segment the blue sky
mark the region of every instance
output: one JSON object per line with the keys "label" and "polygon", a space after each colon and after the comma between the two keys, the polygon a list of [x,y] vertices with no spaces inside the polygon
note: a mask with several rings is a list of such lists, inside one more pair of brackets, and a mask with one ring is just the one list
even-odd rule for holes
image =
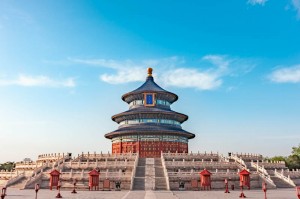
{"label": "blue sky", "polygon": [[79,153],[89,151],[106,152],[111,149],[111,142],[104,138],[104,134],[117,129],[117,124],[110,120],[112,115],[127,110],[128,106],[120,99],[121,95],[138,87],[146,79],[146,67],[153,67],[155,80],[164,88],[179,95],[179,100],[172,105],[172,109],[189,115],[189,120],[182,125],[184,129],[196,134],[196,138],[190,141],[190,150],[194,151],[237,152],[258,153],[269,156],[276,155],[289,155],[292,146],[299,145],[300,138],[300,0],[272,0],[188,1],[171,0],[159,1],[75,1],[71,0],[53,1],[26,1],[0,0],[0,129],[1,147],[0,162],[11,160],[18,161],[26,157],[36,159],[37,155],[44,153],[67,152]]}

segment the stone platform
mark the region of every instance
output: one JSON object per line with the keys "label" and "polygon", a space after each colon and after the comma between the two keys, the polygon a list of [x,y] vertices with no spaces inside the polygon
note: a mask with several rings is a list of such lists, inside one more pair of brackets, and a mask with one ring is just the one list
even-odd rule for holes
{"label": "stone platform", "polygon": [[[63,190],[60,194],[66,199],[144,199],[179,199],[199,199],[197,198],[206,199],[234,199],[239,198],[240,192],[236,190],[226,195],[223,191],[184,191],[80,191],[76,194],[71,194],[69,190],[65,191]],[[297,199],[295,189],[276,189],[274,190],[269,190],[267,193],[267,198],[272,199]],[[9,188],[7,194],[6,199],[30,199],[34,198],[35,194],[35,190],[22,190],[11,188]],[[38,199],[48,199],[55,198],[57,191],[55,190],[52,191],[43,189],[38,192]],[[264,193],[260,190],[247,190],[244,192],[247,198],[264,198]]]}

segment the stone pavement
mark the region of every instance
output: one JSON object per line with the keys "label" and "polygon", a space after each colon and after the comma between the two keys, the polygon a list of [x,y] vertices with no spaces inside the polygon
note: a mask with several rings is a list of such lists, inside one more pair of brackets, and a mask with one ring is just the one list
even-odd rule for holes
{"label": "stone pavement", "polygon": [[[231,191],[231,193],[227,194],[220,190],[218,191],[156,191],[80,191],[76,194],[71,194],[70,190],[66,191],[61,191],[62,197],[68,199],[238,199],[240,192],[236,190],[237,191]],[[297,199],[296,193],[295,189],[277,189],[275,190],[268,190],[267,195],[267,199]],[[35,199],[35,190],[21,190],[10,188],[8,188],[7,197],[6,195],[5,199]],[[38,199],[54,199],[58,191],[54,190],[53,191],[41,189],[38,194]],[[260,190],[246,190],[245,194],[247,198],[262,199],[264,198],[264,193]]]}

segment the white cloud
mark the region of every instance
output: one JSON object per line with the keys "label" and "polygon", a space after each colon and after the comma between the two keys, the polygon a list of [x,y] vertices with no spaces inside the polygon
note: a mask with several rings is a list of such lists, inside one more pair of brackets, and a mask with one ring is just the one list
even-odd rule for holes
{"label": "white cloud", "polygon": [[139,62],[135,62],[129,59],[127,60],[121,61],[109,59],[90,59],[86,60],[82,59],[75,59],[69,58],[70,61],[82,64],[90,65],[94,66],[108,68],[113,69],[117,72],[114,74],[107,74],[107,73],[100,75],[100,80],[112,84],[118,84],[132,82],[141,82],[145,80],[146,68],[148,66],[154,66],[161,65],[168,68],[173,67],[179,63],[183,63],[184,60],[174,56],[169,58],[159,59],[151,59],[143,60]]}
{"label": "white cloud", "polygon": [[223,56],[217,55],[207,55],[205,56],[201,59],[206,60],[212,62],[213,64],[217,66],[222,70],[226,70],[228,67],[230,62],[229,60],[225,60],[227,59]]}
{"label": "white cloud", "polygon": [[131,82],[144,81],[146,72],[145,73],[145,68],[135,67],[133,68],[128,68],[124,69],[124,68],[117,69],[117,74],[104,74],[100,75],[100,79],[105,82],[113,84],[118,84]]}
{"label": "white cloud", "polygon": [[[182,66],[186,64],[184,59],[176,56],[160,59],[143,60],[138,62],[130,60],[120,61],[116,60],[96,59],[89,60],[77,59],[70,59],[72,62],[113,69],[116,73],[107,73],[100,75],[100,80],[112,84],[118,84],[132,82],[145,81],[146,71],[146,67],[149,66],[154,67],[154,76],[157,82],[162,84],[164,86],[170,86],[186,88],[195,88],[201,90],[210,90],[215,89],[221,86],[223,82],[223,77],[230,75],[237,75],[233,73],[246,73],[252,70],[253,66],[250,70],[249,67],[241,66],[239,59],[230,59],[226,56],[218,55],[205,55],[200,61],[204,67],[199,68]],[[232,63],[232,67],[228,67],[231,65]]]}
{"label": "white cloud", "polygon": [[74,78],[69,78],[61,80],[55,80],[43,75],[37,76],[31,76],[20,74],[18,77],[18,78],[12,80],[8,79],[0,79],[0,86],[7,86],[14,85],[28,87],[75,87],[76,85]]}
{"label": "white cloud", "polygon": [[207,61],[213,64],[213,66],[205,70],[198,69],[194,68],[185,68],[181,67],[172,69],[165,71],[165,74],[161,78],[162,83],[167,86],[172,86],[186,88],[195,88],[201,90],[212,90],[217,88],[222,85],[223,81],[221,78],[227,74],[230,61],[224,56],[216,55],[207,55],[202,58],[202,60]]}
{"label": "white cloud", "polygon": [[255,4],[263,5],[269,0],[248,0],[248,4],[257,5]]}
{"label": "white cloud", "polygon": [[300,0],[292,0],[292,4],[294,8],[297,12],[297,18],[300,19]]}
{"label": "white cloud", "polygon": [[300,81],[300,65],[297,65],[289,67],[281,68],[275,70],[270,74],[268,78],[272,81],[278,83],[299,83]]}
{"label": "white cloud", "polygon": [[82,59],[69,59],[69,60],[77,63],[95,66],[109,68],[116,70],[116,74],[107,74],[107,73],[100,75],[100,79],[105,82],[112,84],[118,84],[131,82],[144,81],[145,79],[145,67],[142,67],[142,64],[139,65],[130,60],[120,61],[115,60],[97,59],[84,60]]}
{"label": "white cloud", "polygon": [[218,87],[222,84],[222,79],[221,81],[220,76],[211,72],[205,71],[200,71],[195,69],[179,68],[178,69],[166,71],[166,72],[162,78],[162,81],[164,85],[168,86],[172,86],[185,88],[189,87],[196,88],[202,90],[210,90],[214,89]]}

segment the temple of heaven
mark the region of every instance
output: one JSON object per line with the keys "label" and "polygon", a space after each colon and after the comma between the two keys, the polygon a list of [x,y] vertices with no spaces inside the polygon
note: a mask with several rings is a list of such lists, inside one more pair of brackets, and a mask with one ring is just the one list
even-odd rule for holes
{"label": "temple of heaven", "polygon": [[178,96],[175,94],[165,90],[155,83],[152,74],[152,68],[148,68],[148,75],[145,83],[135,90],[125,94],[122,96],[122,100],[129,104],[129,110],[112,116],[112,120],[119,124],[119,128],[112,132],[105,134],[105,137],[112,140],[112,153],[129,153],[127,152],[139,153],[139,157],[160,157],[161,152],[181,153],[188,152],[188,140],[194,138],[195,135],[182,129],[181,124],[187,120],[189,116],[171,110],[171,104],[178,100]]}

